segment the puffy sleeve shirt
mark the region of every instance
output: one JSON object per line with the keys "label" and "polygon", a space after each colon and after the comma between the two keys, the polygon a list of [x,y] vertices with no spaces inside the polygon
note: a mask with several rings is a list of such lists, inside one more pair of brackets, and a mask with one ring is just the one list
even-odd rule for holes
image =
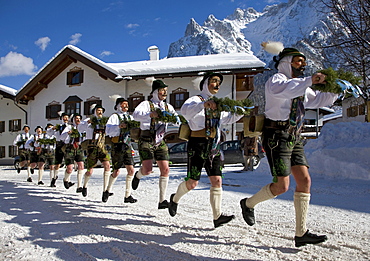
{"label": "puffy sleeve shirt", "polygon": [[[187,99],[184,103],[181,108],[181,113],[188,122],[189,126],[191,130],[196,131],[201,130],[205,128],[205,119],[204,102],[208,99],[202,95],[205,101],[202,101],[199,96],[193,96]],[[220,117],[220,124],[230,124],[234,123],[244,116],[243,115],[239,115],[228,112],[222,111]]]}
{"label": "puffy sleeve shirt", "polygon": [[269,119],[279,121],[283,121],[288,120],[290,112],[292,99],[304,95],[304,108],[319,108],[333,104],[338,97],[337,94],[315,91],[309,87],[312,85],[312,77],[296,78],[289,78],[282,73],[276,73],[265,83],[265,96],[266,100],[265,111],[265,116]]}
{"label": "puffy sleeve shirt", "polygon": [[[107,122],[106,129],[106,135],[112,137],[116,137],[120,135],[120,129],[119,124],[120,126],[120,120],[119,117],[120,117],[123,120],[125,117],[129,120],[133,120],[133,117],[127,113],[113,113],[109,118]],[[118,118],[118,114],[119,116]]]}

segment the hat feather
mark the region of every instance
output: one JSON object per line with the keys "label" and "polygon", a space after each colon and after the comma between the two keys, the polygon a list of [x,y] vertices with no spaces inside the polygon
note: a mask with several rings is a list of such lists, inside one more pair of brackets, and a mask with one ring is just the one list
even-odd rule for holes
{"label": "hat feather", "polygon": [[121,95],[115,94],[111,96],[108,97],[114,102],[116,102],[117,99],[123,97]]}
{"label": "hat feather", "polygon": [[270,41],[266,42],[261,43],[261,45],[265,51],[271,54],[277,55],[278,54],[284,49],[284,47],[283,43],[279,42]]}
{"label": "hat feather", "polygon": [[199,90],[200,90],[199,86],[201,81],[202,81],[203,77],[198,77],[192,80],[192,81],[194,88],[194,89]]}
{"label": "hat feather", "polygon": [[58,115],[61,117],[64,112],[65,111],[58,111]]}
{"label": "hat feather", "polygon": [[152,86],[153,82],[156,80],[155,77],[148,77],[144,79],[145,83],[149,86]]}

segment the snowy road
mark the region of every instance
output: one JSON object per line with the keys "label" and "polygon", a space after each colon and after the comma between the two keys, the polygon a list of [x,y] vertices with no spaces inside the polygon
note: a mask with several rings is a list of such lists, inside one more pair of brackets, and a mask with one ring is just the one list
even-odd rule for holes
{"label": "snowy road", "polygon": [[[370,210],[369,205],[370,181],[354,180],[345,183],[340,180],[315,177],[313,181],[312,197],[307,227],[313,232],[327,234],[330,240],[319,245],[296,248],[293,241],[294,233],[293,184],[288,192],[276,199],[265,202],[256,207],[257,224],[250,228],[242,219],[239,202],[243,198],[258,191],[260,187],[271,181],[267,168],[267,162],[264,158],[258,171],[240,173],[241,166],[228,165],[225,169],[223,208],[223,212],[235,214],[236,218],[227,225],[214,230],[209,199],[209,183],[204,174],[198,187],[181,199],[178,209],[178,214],[174,217],[169,216],[167,210],[158,210],[158,169],[148,177],[144,178],[134,195],[139,201],[135,204],[123,204],[125,170],[113,187],[114,196],[110,197],[107,203],[101,203],[102,185],[102,169],[97,169],[91,179],[87,198],[75,192],[75,186],[67,190],[62,185],[60,172],[57,189],[26,182],[25,170],[20,174],[9,167],[1,167],[0,172],[0,213],[1,241],[0,260],[189,260],[370,260]],[[171,174],[167,196],[176,191],[177,186],[184,178],[185,166],[171,167]],[[44,183],[49,184],[48,172],[45,172]],[[76,175],[72,175],[72,181],[76,180]]]}

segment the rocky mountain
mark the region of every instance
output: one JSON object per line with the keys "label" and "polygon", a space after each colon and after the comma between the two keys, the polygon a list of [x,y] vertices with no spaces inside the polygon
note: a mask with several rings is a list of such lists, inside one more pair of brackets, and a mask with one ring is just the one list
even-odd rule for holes
{"label": "rocky mountain", "polygon": [[[258,12],[252,8],[244,9],[236,9],[234,13],[222,20],[220,20],[211,15],[207,19],[201,27],[193,18],[187,26],[184,37],[171,44],[169,48],[168,57],[175,57],[195,55],[203,55],[221,53],[248,52],[252,52],[260,59],[266,63],[268,68],[274,68],[272,61],[273,55],[266,52],[262,49],[260,44],[265,41],[278,41],[283,43],[285,47],[295,47],[304,52],[309,61],[308,67],[308,71],[313,71],[331,66],[336,68],[340,62],[336,58],[335,51],[327,49],[317,48],[311,46],[324,46],[331,43],[331,35],[327,26],[337,22],[325,8],[321,0],[304,1],[296,0],[291,0],[288,2],[270,6],[266,6],[262,12]],[[261,87],[270,73],[264,73],[264,75],[255,78],[255,85]],[[261,96],[260,90],[256,90],[255,96]]]}

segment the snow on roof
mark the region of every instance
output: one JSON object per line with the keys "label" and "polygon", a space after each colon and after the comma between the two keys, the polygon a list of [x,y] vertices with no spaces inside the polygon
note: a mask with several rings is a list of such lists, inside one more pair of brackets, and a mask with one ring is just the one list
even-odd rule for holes
{"label": "snow on roof", "polygon": [[5,92],[11,95],[15,96],[17,92],[17,90],[6,86],[0,84],[0,90]]}
{"label": "snow on roof", "polygon": [[323,121],[327,121],[342,117],[342,109],[340,109],[334,112],[334,113],[323,116]]}
{"label": "snow on roof", "polygon": [[162,74],[186,72],[218,70],[239,69],[250,69],[263,67],[266,65],[254,55],[246,53],[229,53],[227,54],[215,54],[199,56],[192,56],[168,58],[160,60],[150,60],[121,63],[106,63],[112,68],[119,72],[120,76],[132,76],[147,75]]}
{"label": "snow on roof", "polygon": [[97,58],[91,55],[72,45],[66,45],[47,62],[36,74],[27,81],[21,89],[21,90],[26,86],[39,74],[57,57],[66,49],[68,48],[90,60],[113,73],[118,75],[118,72],[113,69],[105,63]]}

